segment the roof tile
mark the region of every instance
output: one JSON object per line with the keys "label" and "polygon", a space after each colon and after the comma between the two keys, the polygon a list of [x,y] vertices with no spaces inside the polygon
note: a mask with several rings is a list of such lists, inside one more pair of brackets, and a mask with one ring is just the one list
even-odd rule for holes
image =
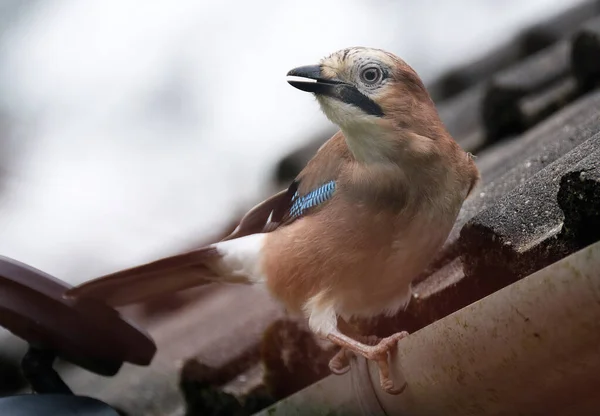
{"label": "roof tile", "polygon": [[482,115],[484,125],[489,138],[498,139],[508,135],[521,132],[530,127],[564,103],[573,98],[577,94],[576,83],[567,81],[570,76],[570,57],[571,43],[565,40],[551,47],[537,53],[513,66],[496,74],[487,88],[483,98]]}
{"label": "roof tile", "polygon": [[429,87],[433,98],[437,101],[448,99],[471,87],[479,84],[487,80],[494,74],[504,69],[518,61],[542,50],[550,46],[561,39],[568,37],[580,27],[583,22],[600,13],[600,1],[595,0],[582,3],[545,21],[526,29],[519,35],[491,51],[475,61],[452,69],[443,75]]}
{"label": "roof tile", "polygon": [[600,17],[587,22],[574,36],[572,54],[572,65],[574,73],[581,85],[590,88],[600,83]]}
{"label": "roof tile", "polygon": [[[463,259],[465,274],[493,280],[498,275],[510,276],[516,280],[550,264],[571,253],[576,248],[582,248],[581,244],[573,245],[573,240],[576,236],[566,241],[560,236],[564,215],[557,198],[561,178],[583,159],[600,149],[600,135],[596,134],[560,158],[543,169],[533,177],[501,197],[494,206],[485,210],[469,221],[461,231],[460,242],[464,254]],[[600,134],[600,122],[598,122],[596,131]]]}

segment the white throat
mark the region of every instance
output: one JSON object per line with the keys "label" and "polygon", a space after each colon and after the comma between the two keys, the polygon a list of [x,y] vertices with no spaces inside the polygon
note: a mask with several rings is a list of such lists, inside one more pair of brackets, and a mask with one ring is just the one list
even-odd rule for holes
{"label": "white throat", "polygon": [[369,126],[355,126],[341,128],[346,140],[348,146],[353,155],[358,161],[368,163],[375,163],[388,161],[393,153],[392,145],[393,141],[386,137],[387,132],[376,124]]}
{"label": "white throat", "polygon": [[385,136],[391,134],[378,123],[379,119],[375,116],[366,114],[356,107],[327,97],[321,97],[317,96],[318,100],[324,113],[331,121],[339,126],[345,136],[347,144],[354,157],[359,161],[367,163],[378,162],[389,160],[389,155],[393,154],[391,147],[394,141]]}

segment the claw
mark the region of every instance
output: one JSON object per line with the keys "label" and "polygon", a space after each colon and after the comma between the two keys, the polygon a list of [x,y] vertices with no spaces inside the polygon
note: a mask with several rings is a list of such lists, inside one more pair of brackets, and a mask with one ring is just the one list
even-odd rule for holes
{"label": "claw", "polygon": [[350,370],[350,357],[353,353],[345,348],[341,348],[336,354],[330,361],[329,364],[330,371],[334,374],[338,375],[342,375],[346,373]]}
{"label": "claw", "polygon": [[398,395],[402,393],[406,388],[407,384],[406,382],[399,388],[395,388],[392,380],[387,380],[381,384],[381,388],[387,393],[393,395]]}
{"label": "claw", "polygon": [[350,366],[349,364],[340,368],[336,367],[335,365],[330,362],[329,364],[329,368],[332,373],[336,375],[341,375],[345,374],[350,370]]}

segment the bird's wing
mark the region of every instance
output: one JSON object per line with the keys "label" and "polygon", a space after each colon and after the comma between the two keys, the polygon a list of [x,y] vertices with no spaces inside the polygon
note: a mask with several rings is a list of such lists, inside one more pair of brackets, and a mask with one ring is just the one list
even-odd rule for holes
{"label": "bird's wing", "polygon": [[221,241],[231,240],[252,234],[272,231],[280,226],[285,217],[285,213],[289,211],[295,194],[297,190],[297,183],[295,180],[286,191],[284,190],[274,195],[257,205],[245,214],[241,220],[237,228],[229,235]]}
{"label": "bird's wing", "polygon": [[350,154],[342,133],[338,132],[327,142],[309,162],[292,183],[288,189],[280,192],[264,201],[253,208],[243,217],[238,226],[229,236],[225,237],[224,241],[256,233],[262,233],[271,232],[319,209],[332,197],[336,189],[336,181],[345,162],[349,160]]}
{"label": "bird's wing", "polygon": [[124,270],[89,281],[66,292],[67,297],[75,298],[92,297],[100,299],[114,306],[118,306],[138,302],[165,293],[174,292],[218,280],[219,276],[212,266],[222,257],[219,251],[219,245],[255,234],[272,232],[316,211],[323,208],[336,191],[336,180],[349,153],[340,132],[326,143],[287,189],[276,194],[251,209],[242,219],[236,230],[219,243],[185,253],[165,258],[143,265]]}

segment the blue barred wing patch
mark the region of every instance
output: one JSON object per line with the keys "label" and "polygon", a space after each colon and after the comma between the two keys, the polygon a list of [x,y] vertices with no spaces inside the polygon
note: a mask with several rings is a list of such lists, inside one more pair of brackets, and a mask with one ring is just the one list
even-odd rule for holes
{"label": "blue barred wing patch", "polygon": [[335,190],[336,186],[335,181],[330,181],[303,196],[299,196],[297,191],[292,198],[292,204],[290,208],[290,217],[295,218],[301,217],[309,209],[323,203],[331,198]]}

